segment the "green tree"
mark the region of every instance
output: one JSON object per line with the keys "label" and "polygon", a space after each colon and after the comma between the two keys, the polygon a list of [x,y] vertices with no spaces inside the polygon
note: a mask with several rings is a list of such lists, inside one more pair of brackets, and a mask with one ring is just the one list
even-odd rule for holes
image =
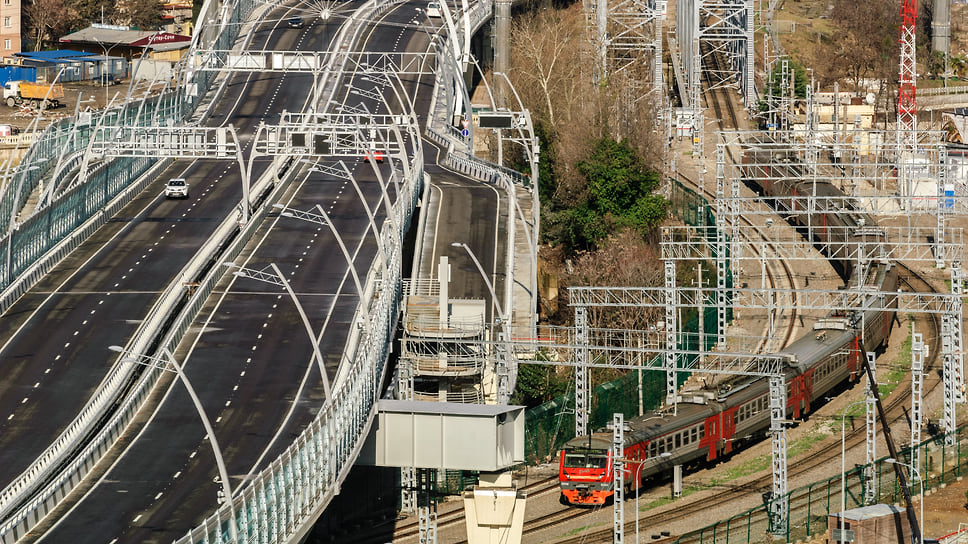
{"label": "green tree", "polygon": [[[529,407],[533,407],[563,395],[569,390],[572,379],[572,373],[559,373],[556,366],[543,364],[519,364],[513,402],[521,404]],[[537,353],[537,360],[547,360],[543,353]]]}
{"label": "green tree", "polygon": [[660,178],[658,173],[648,168],[626,140],[619,141],[606,137],[597,141],[591,155],[585,160],[576,162],[576,169],[587,179],[587,198],[583,204],[573,209],[570,216],[576,249],[593,249],[601,241],[621,228],[631,228],[644,236],[665,220],[668,204],[664,198],[651,193],[659,186]]}
{"label": "green tree", "polygon": [[163,8],[163,3],[159,0],[128,0],[122,4],[124,23],[129,26],[144,30],[148,30],[157,28],[161,22],[161,12]]}
{"label": "green tree", "polygon": [[[794,94],[797,99],[806,99],[806,89],[809,82],[807,76],[806,70],[802,64],[795,59],[788,57],[783,57],[777,60],[770,75],[769,84],[763,94],[770,94],[774,97],[780,97],[789,92],[789,80],[784,85],[782,69],[782,63],[784,60],[788,61],[788,67],[790,72],[793,72],[794,78]],[[789,79],[789,72],[786,77]]]}

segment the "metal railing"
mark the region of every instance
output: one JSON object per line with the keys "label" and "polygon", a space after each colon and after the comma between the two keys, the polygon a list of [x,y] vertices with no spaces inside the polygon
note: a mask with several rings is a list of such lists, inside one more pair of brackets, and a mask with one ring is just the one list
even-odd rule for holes
{"label": "metal railing", "polygon": [[224,542],[230,533],[227,521],[234,517],[228,508],[233,508],[238,524],[239,540],[243,542],[277,542],[297,540],[336,493],[351,468],[362,445],[362,438],[375,414],[375,404],[396,325],[402,289],[402,240],[411,218],[423,181],[423,165],[418,163],[413,179],[401,186],[401,192],[392,212],[398,221],[384,223],[381,234],[384,240],[388,261],[386,268],[376,267],[369,273],[365,291],[375,295],[361,302],[354,321],[367,323],[361,332],[350,338],[344,351],[346,357],[334,384],[332,399],[286,451],[247,484],[232,501],[226,503],[177,543]]}
{"label": "metal railing", "polygon": [[[828,516],[841,511],[841,476],[837,475],[828,479],[793,490],[786,495],[790,523],[784,528],[785,542],[804,540],[828,529]],[[953,482],[962,476],[968,467],[968,427],[963,426],[952,433],[956,439],[954,446],[945,445],[945,436],[934,437],[919,444],[921,462],[917,473],[924,476],[923,486],[925,491]],[[685,534],[676,540],[676,544],[742,544],[760,542],[770,533],[769,514],[765,506],[759,506],[745,512]],[[883,458],[874,463],[873,480],[870,484],[874,486],[876,497],[875,503],[902,503],[903,497],[894,474],[894,467]],[[846,501],[847,509],[863,506],[864,492],[864,478],[869,465],[863,465],[846,471]],[[899,453],[900,462],[907,463],[912,457],[913,449],[909,448]],[[909,479],[914,493],[920,491],[920,485]]]}
{"label": "metal railing", "polygon": [[917,92],[919,97],[930,96],[938,96],[955,95],[968,94],[968,85],[958,85],[956,86],[934,88],[919,88]]}
{"label": "metal railing", "polygon": [[[375,414],[375,402],[396,323],[401,289],[401,239],[410,221],[423,181],[422,157],[414,157],[413,178],[404,183],[391,213],[397,220],[384,223],[382,234],[389,262],[369,271],[366,292],[375,296],[361,301],[357,313],[368,325],[363,332],[353,330],[346,344],[346,361],[334,382],[333,401],[280,457],[179,542],[224,541],[228,534],[229,509],[234,509],[240,541],[285,541],[298,539],[333,496],[352,465],[362,443],[362,436]],[[18,285],[6,291],[3,301],[11,301],[99,226],[126,201],[122,196],[144,187],[129,183],[153,164],[146,159],[121,159],[105,163],[83,183],[52,199],[50,205],[39,208],[21,223],[17,240],[14,232],[0,243],[6,242],[4,285]],[[13,543],[35,527],[92,468],[125,429],[162,373],[149,369],[85,450],[58,475],[49,475],[49,484],[0,528],[0,543]],[[0,217],[22,207],[43,176],[54,168],[54,152],[71,160],[88,145],[92,127],[58,127],[34,143],[30,152],[50,164],[41,169],[23,171],[23,177],[9,185],[0,206]],[[173,350],[224,271],[215,269],[206,276],[168,330],[160,346]],[[169,101],[153,122],[182,121],[194,112],[191,108],[182,109],[182,96],[173,93],[158,99]],[[208,47],[226,50],[237,39],[242,24],[223,24]],[[244,0],[220,15],[221,23],[241,23],[258,4]],[[265,213],[262,209],[219,259],[235,256]],[[212,73],[199,72],[192,79],[200,98],[218,81]],[[126,106],[113,124],[142,121],[129,118],[134,106]],[[205,2],[200,19],[210,21],[218,2]],[[144,329],[134,347],[137,352],[142,340],[157,334]],[[389,6],[371,1],[370,8],[384,9]],[[171,291],[171,295],[181,299],[183,293]],[[61,152],[64,145],[72,146],[66,154]]]}

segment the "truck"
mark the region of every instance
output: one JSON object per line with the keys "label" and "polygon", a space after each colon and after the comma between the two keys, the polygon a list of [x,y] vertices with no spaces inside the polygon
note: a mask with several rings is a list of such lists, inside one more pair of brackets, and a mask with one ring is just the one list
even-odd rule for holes
{"label": "truck", "polygon": [[25,104],[35,108],[43,104],[45,108],[57,108],[60,104],[60,100],[64,98],[63,87],[59,84],[42,84],[16,80],[7,82],[3,88],[3,98],[8,107],[13,107]]}

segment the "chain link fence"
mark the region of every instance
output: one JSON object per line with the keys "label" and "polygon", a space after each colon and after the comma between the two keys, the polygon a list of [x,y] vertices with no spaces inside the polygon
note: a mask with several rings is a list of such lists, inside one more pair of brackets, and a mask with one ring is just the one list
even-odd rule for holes
{"label": "chain link fence", "polygon": [[[590,429],[599,429],[611,422],[614,413],[622,413],[628,418],[639,416],[640,410],[647,411],[659,407],[665,396],[665,373],[661,371],[640,371],[631,372],[619,378],[596,387],[591,397]],[[526,458],[529,463],[549,462],[559,449],[574,436],[575,421],[573,392],[527,410],[525,415]],[[690,189],[677,182],[672,183],[670,212],[686,224],[693,226],[705,225],[714,227],[716,223],[708,202]],[[699,342],[699,314],[697,309],[684,317],[677,345],[681,350],[697,350]],[[718,321],[714,297],[710,296],[709,304],[703,312],[704,346],[709,350],[715,342],[718,331]],[[679,367],[695,366],[694,356],[680,355]],[[679,374],[679,385],[689,376],[683,372]],[[706,235],[715,238],[715,228],[709,228]],[[733,283],[728,274],[727,287]],[[731,321],[732,315],[729,311],[726,319]]]}
{"label": "chain link fence", "polygon": [[[789,517],[788,524],[774,535],[770,533],[768,508],[764,505],[685,534],[676,540],[676,544],[736,544],[773,542],[776,536],[785,542],[800,541],[827,530],[829,514],[841,512],[842,499],[847,510],[864,506],[864,489],[868,465],[853,467],[845,473],[843,481],[845,493],[841,493],[842,480],[840,475],[793,490],[786,495]],[[908,478],[912,497],[918,496],[922,490],[926,492],[954,482],[963,475],[968,465],[968,426],[963,426],[952,433],[956,439],[953,445],[945,445],[945,435],[936,436],[920,444],[920,462],[913,476]],[[885,457],[873,463],[870,482],[877,498],[870,504],[886,503],[903,505],[903,494],[896,478],[893,465]],[[909,463],[912,457],[913,448],[899,451],[899,464]],[[919,512],[919,522],[924,523]]]}

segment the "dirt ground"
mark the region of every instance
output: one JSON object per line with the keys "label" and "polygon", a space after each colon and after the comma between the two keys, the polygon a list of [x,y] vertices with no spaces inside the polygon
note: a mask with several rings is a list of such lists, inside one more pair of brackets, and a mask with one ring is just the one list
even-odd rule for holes
{"label": "dirt ground", "polygon": [[[41,130],[51,123],[67,117],[73,116],[80,100],[80,111],[102,109],[105,104],[113,100],[117,103],[123,100],[129,89],[129,80],[122,80],[119,84],[105,87],[88,82],[74,82],[61,84],[64,90],[64,98],[60,101],[61,105],[57,108],[46,110],[36,126]],[[26,107],[9,107],[0,102],[0,124],[9,124],[22,132],[31,128],[31,124],[37,119],[37,111]],[[132,89],[132,95],[141,97],[146,88],[145,84],[141,84]]]}
{"label": "dirt ground", "polygon": [[[932,538],[938,538],[952,533],[958,530],[959,526],[968,527],[968,499],[965,494],[968,490],[968,479],[962,477],[960,480],[943,488],[938,489],[933,492],[926,492],[924,507],[923,531],[926,536]],[[915,505],[919,507],[917,501]]]}

